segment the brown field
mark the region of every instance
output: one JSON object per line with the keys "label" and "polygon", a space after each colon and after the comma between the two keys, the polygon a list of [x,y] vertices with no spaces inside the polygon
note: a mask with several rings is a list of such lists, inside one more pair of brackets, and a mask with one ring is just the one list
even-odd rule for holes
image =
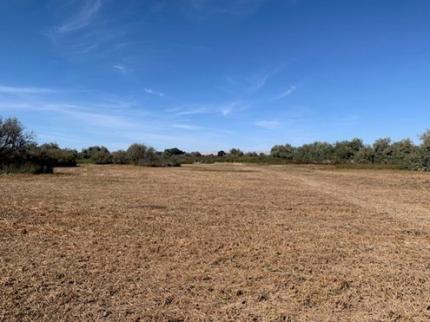
{"label": "brown field", "polygon": [[79,168],[57,170],[55,175],[20,175],[0,176],[0,321],[86,321],[101,320],[124,321],[412,321],[430,320],[430,174],[389,170],[358,170],[303,166],[253,166],[233,164],[183,166],[179,168],[149,168],[126,166],[83,166]]}

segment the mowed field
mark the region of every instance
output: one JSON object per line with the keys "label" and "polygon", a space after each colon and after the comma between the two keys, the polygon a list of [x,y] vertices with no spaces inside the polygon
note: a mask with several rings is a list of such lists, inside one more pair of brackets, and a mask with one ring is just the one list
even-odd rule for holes
{"label": "mowed field", "polygon": [[54,175],[20,175],[0,176],[0,321],[91,321],[95,320],[134,321],[425,321],[430,319],[430,173],[383,170],[343,170],[321,166],[255,166],[235,164],[210,165],[191,165],[178,168],[152,168],[125,166],[83,166],[78,168],[58,169]]}

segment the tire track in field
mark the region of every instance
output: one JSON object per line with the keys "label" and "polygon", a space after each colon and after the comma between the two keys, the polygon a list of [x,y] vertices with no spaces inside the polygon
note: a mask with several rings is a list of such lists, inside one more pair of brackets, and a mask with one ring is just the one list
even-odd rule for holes
{"label": "tire track in field", "polygon": [[[329,178],[324,178],[328,174],[320,170],[301,170],[292,172],[287,169],[282,171],[271,169],[271,171],[276,171],[280,178],[296,182],[305,185],[314,191],[325,194],[358,207],[369,210],[378,214],[394,216],[414,223],[420,225],[430,225],[430,209],[422,204],[414,203],[407,203],[403,201],[394,194],[390,193],[389,188],[385,187],[383,182],[378,186],[363,185],[358,183],[350,185],[337,181],[339,174],[331,173]],[[399,180],[399,188],[402,184]],[[416,193],[420,193],[417,189]]]}

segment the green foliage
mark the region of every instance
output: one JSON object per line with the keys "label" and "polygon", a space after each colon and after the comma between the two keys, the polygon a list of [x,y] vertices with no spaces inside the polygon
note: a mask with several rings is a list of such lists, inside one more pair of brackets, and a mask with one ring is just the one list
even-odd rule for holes
{"label": "green foliage", "polygon": [[273,146],[270,153],[272,157],[276,158],[280,158],[289,160],[293,160],[294,158],[295,152],[296,152],[294,147],[293,146],[289,144],[284,144],[286,145],[277,145]]}
{"label": "green foliage", "polygon": [[143,166],[179,166],[184,163],[203,162],[201,163],[225,162],[273,163],[302,163],[335,164],[347,167],[377,167],[398,168],[430,171],[430,129],[420,136],[421,144],[417,145],[409,139],[402,140],[393,143],[389,137],[376,140],[372,145],[364,145],[361,139],[355,139],[336,142],[334,145],[326,142],[315,142],[296,147],[289,144],[273,146],[269,156],[263,153],[251,152],[245,153],[237,148],[233,148],[227,153],[221,150],[216,154],[203,155],[199,152],[187,153],[177,148],[171,148],[158,153],[155,149],[141,144],[133,144],[125,151],[121,150],[111,153],[105,146],[92,146],[84,149],[79,153],[75,150],[61,148],[55,143],[48,143],[38,146],[34,141],[32,135],[25,132],[23,127],[17,119],[11,118],[4,120],[0,118],[0,172],[50,173],[56,166],[75,166],[79,157],[79,162],[102,164],[131,164]]}
{"label": "green foliage", "polygon": [[355,156],[360,150],[364,148],[364,145],[361,139],[356,138],[350,141],[345,141],[337,142],[334,147],[334,154],[336,162],[349,162],[353,161]]}
{"label": "green foliage", "polygon": [[42,156],[38,147],[33,141],[32,135],[24,132],[24,129],[21,123],[15,118],[11,118],[4,120],[0,119],[0,172],[41,173],[52,172],[52,166],[53,160],[50,158]]}
{"label": "green foliage", "polygon": [[[181,162],[178,157],[178,155],[173,155],[169,152],[165,153],[161,153],[157,152],[154,148],[145,146],[144,144],[132,144],[127,150],[126,154],[128,159],[131,164],[142,166],[151,166],[155,167],[162,166],[160,167],[175,166],[180,166]],[[173,152],[178,152],[179,151],[173,150]]]}
{"label": "green foliage", "polygon": [[363,164],[373,164],[374,162],[374,151],[372,147],[368,146],[364,146],[363,148],[358,151],[354,154],[354,163]]}
{"label": "green foliage", "polygon": [[66,149],[62,149],[55,143],[48,143],[42,144],[39,148],[39,153],[49,159],[53,160],[52,166],[71,167],[76,166],[77,163],[78,153],[76,150]]}
{"label": "green foliage", "polygon": [[185,152],[175,147],[175,148],[166,149],[164,150],[164,154],[168,156],[180,155],[184,155],[185,153]]}
{"label": "green foliage", "polygon": [[109,164],[112,163],[112,156],[110,152],[106,147],[102,146],[93,146],[82,150],[80,154],[79,153],[80,159],[85,160],[85,163],[105,164]]}
{"label": "green foliage", "polygon": [[219,157],[223,157],[227,155],[227,153],[225,151],[221,150],[219,152],[218,150],[217,156]]}
{"label": "green foliage", "polygon": [[231,156],[236,157],[240,157],[244,155],[244,154],[240,149],[236,148],[232,148],[229,153]]}
{"label": "green foliage", "polygon": [[375,154],[374,161],[376,163],[382,163],[387,164],[391,162],[392,161],[393,153],[393,149],[391,145],[391,139],[389,138],[382,138],[377,140],[376,140],[374,144],[373,143],[374,156]]}
{"label": "green foliage", "polygon": [[132,144],[127,150],[126,154],[129,161],[133,164],[138,165],[144,160],[147,158],[147,152],[148,148],[145,145],[141,144]]}
{"label": "green foliage", "polygon": [[29,146],[34,145],[33,138],[31,134],[25,133],[22,124],[15,118],[11,118],[4,120],[0,119],[0,160],[4,161],[18,157],[26,151]]}
{"label": "green foliage", "polygon": [[293,158],[294,162],[305,163],[329,163],[333,156],[333,147],[331,144],[324,142],[314,142],[314,143],[302,145],[301,147],[296,148]]}
{"label": "green foliage", "polygon": [[123,150],[119,150],[119,151],[112,152],[112,162],[115,164],[128,164],[129,162],[128,155],[127,157],[127,152]]}

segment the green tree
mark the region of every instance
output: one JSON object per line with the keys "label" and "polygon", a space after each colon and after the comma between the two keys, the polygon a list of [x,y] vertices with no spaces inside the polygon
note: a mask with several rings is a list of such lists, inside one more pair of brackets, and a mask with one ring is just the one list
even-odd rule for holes
{"label": "green tree", "polygon": [[125,164],[129,163],[128,156],[127,157],[127,152],[123,150],[117,150],[119,151],[112,152],[112,162],[115,164]]}
{"label": "green tree", "polygon": [[4,159],[17,156],[25,152],[25,151],[30,145],[34,145],[33,134],[25,133],[24,128],[20,122],[15,118],[10,118],[3,120],[0,117],[0,159]]}
{"label": "green tree", "polygon": [[419,169],[421,166],[421,160],[420,149],[409,139],[405,139],[398,142],[393,143],[391,147],[393,152],[392,157],[392,162],[397,165],[403,168],[410,169]]}
{"label": "green tree", "polygon": [[354,160],[355,154],[359,152],[360,150],[364,148],[364,145],[361,139],[355,138],[353,140],[349,141],[341,141],[336,143],[334,149],[334,156],[337,162],[350,162]]}
{"label": "green tree", "polygon": [[148,149],[144,144],[133,144],[126,150],[128,160],[132,163],[136,165],[138,165],[141,160],[144,160]]}
{"label": "green tree", "polygon": [[392,162],[393,156],[393,148],[391,144],[391,139],[389,138],[382,138],[377,140],[376,140],[373,145],[374,153],[375,157],[374,158],[374,162],[376,163],[387,164]]}
{"label": "green tree", "polygon": [[184,155],[185,153],[185,152],[175,147],[175,148],[166,149],[164,150],[164,154],[167,156],[180,155]]}
{"label": "green tree", "polygon": [[355,153],[354,158],[354,162],[362,164],[370,164],[374,163],[374,151],[372,147],[370,146],[365,146]]}
{"label": "green tree", "polygon": [[226,152],[222,150],[218,151],[217,155],[218,157],[222,157],[226,156]]}
{"label": "green tree", "polygon": [[271,150],[270,155],[275,158],[280,158],[290,160],[294,159],[295,149],[292,145],[288,144],[284,144],[286,145],[277,145],[273,146]]}
{"label": "green tree", "polygon": [[236,157],[242,157],[244,154],[240,149],[236,148],[232,148],[229,153],[231,156]]}

